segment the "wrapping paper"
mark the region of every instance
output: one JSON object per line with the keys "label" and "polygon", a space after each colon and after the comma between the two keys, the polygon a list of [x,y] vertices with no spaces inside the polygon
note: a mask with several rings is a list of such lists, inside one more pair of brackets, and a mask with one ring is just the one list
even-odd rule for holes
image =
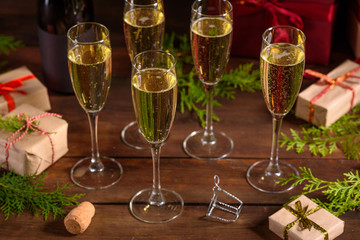
{"label": "wrapping paper", "polygon": [[[352,105],[350,104],[353,98],[353,107],[360,102],[360,78],[349,77],[342,83],[352,88],[355,92],[354,98],[351,90],[342,87],[336,84],[333,89],[324,94],[321,98],[314,103],[313,124],[319,126],[329,126],[345,114],[348,113]],[[329,86],[321,81],[318,81],[307,88],[300,93],[297,100],[295,115],[300,118],[306,121],[309,121],[309,102],[324,89]],[[348,59],[339,66],[333,70],[327,75],[335,79],[335,78],[347,73],[360,65]],[[360,77],[360,71],[358,71],[352,75]]]}
{"label": "wrapping paper", "polygon": [[[51,108],[47,90],[47,88],[35,77],[28,80],[22,82],[22,86],[16,87],[13,92],[9,92],[9,94],[14,101],[16,107],[22,104],[29,104],[41,110],[46,111],[50,110]],[[25,76],[32,74],[32,72],[26,67],[24,66],[0,75],[0,84],[4,84],[9,82],[12,80]],[[9,104],[3,95],[0,94],[0,113],[1,115],[5,114],[9,112]]]}
{"label": "wrapping paper", "polygon": [[334,24],[337,10],[337,4],[335,0],[230,0],[233,6],[233,23],[234,27],[233,32],[233,44],[231,52],[234,55],[253,57],[258,58],[260,54],[261,42],[263,32],[269,27],[277,25],[291,25],[302,29],[306,36],[306,62],[311,63],[328,64],[330,57]]}
{"label": "wrapping paper", "polygon": [[[42,172],[52,164],[52,147],[48,137],[35,132],[34,133],[28,134],[19,141],[10,147],[9,152],[8,165],[9,163],[9,170],[14,170],[15,173],[22,175],[40,174]],[[65,155],[68,150],[67,132],[68,128],[68,123],[64,120],[57,117],[47,116],[40,119],[39,127],[43,128],[47,132],[51,133],[50,135],[53,142],[54,150],[54,163],[64,155]],[[42,114],[44,112],[31,106],[31,105],[23,104],[8,114],[12,116],[21,113],[25,113],[31,116]],[[6,168],[5,159],[5,147],[6,139],[13,133],[2,130],[0,132],[0,165],[4,168]]]}
{"label": "wrapping paper", "polygon": [[[344,221],[343,221],[324,209],[321,209],[307,216],[307,218],[319,225],[328,232],[329,240],[334,239],[338,236],[342,234],[344,230]],[[284,228],[290,223],[296,220],[298,218],[287,209],[283,208],[278,211],[269,217],[269,229],[282,238],[284,233]],[[288,234],[288,240],[323,240],[325,235],[318,230],[312,227],[310,231],[307,229],[301,230],[298,223],[290,228]],[[290,207],[295,208],[295,202],[300,201],[303,208],[308,206],[308,210],[312,209],[318,205],[305,196],[303,195],[289,204]]]}

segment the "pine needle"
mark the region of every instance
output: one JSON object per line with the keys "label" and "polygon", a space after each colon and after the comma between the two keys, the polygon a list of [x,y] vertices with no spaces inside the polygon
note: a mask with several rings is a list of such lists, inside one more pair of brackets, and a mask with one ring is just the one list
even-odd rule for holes
{"label": "pine needle", "polygon": [[303,125],[302,129],[300,132],[290,128],[291,135],[289,138],[285,133],[281,133],[282,137],[279,142],[281,147],[286,146],[286,150],[294,150],[298,153],[303,153],[306,149],[316,156],[318,155],[325,156],[332,153],[339,148],[343,151],[345,156],[349,159],[353,159],[360,160],[360,105],[358,105],[353,108],[352,113],[346,114],[334,123],[328,127],[318,127],[309,124]]}
{"label": "pine needle", "polygon": [[292,186],[303,185],[303,192],[299,195],[290,197],[293,200],[299,197],[299,196],[308,194],[319,191],[324,194],[328,202],[323,202],[317,198],[315,199],[310,199],[322,207],[336,216],[340,216],[348,211],[360,210],[360,179],[358,171],[352,172],[344,173],[345,178],[341,181],[340,180],[332,181],[326,181],[315,177],[312,173],[310,168],[303,167],[299,167],[300,172],[300,176],[296,176],[295,174],[291,174],[288,178],[281,178],[278,183],[284,185],[285,185],[291,182]]}
{"label": "pine needle", "polygon": [[55,190],[51,192],[47,192],[43,186],[46,173],[44,172],[37,176],[36,175],[24,176],[18,175],[13,172],[4,172],[0,178],[0,211],[4,213],[4,220],[6,221],[10,215],[19,215],[26,210],[30,211],[30,213],[36,216],[43,215],[44,219],[46,220],[52,212],[54,220],[58,216],[64,217],[67,213],[63,208],[66,206],[78,205],[80,203],[76,200],[86,194],[67,195],[63,192],[73,187],[67,183],[61,186],[58,183]]}

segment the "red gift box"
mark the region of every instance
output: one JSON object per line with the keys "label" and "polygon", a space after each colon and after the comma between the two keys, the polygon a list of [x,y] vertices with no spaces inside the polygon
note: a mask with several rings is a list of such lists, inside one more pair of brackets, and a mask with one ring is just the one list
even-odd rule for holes
{"label": "red gift box", "polygon": [[233,6],[233,44],[231,54],[235,55],[259,58],[260,53],[262,33],[269,27],[277,25],[290,25],[302,29],[306,36],[306,61],[310,63],[328,64],[330,57],[333,28],[338,4],[336,0],[230,0]]}

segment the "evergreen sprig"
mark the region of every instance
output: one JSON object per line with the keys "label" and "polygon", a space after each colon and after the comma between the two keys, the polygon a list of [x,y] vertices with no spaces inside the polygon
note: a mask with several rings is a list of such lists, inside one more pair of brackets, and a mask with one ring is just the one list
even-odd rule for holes
{"label": "evergreen sprig", "polygon": [[[19,47],[23,46],[23,44],[21,41],[17,40],[12,36],[2,35],[0,35],[0,53],[1,53],[7,56],[10,54],[10,51],[15,50]],[[0,62],[0,69],[3,67],[7,64],[7,61],[5,60],[1,61]]]}
{"label": "evergreen sprig", "polygon": [[358,105],[353,108],[352,113],[346,114],[334,123],[328,127],[317,127],[313,125],[307,124],[303,126],[301,132],[291,129],[290,128],[291,137],[288,137],[285,133],[281,133],[282,137],[279,142],[281,147],[286,146],[286,150],[290,150],[294,149],[298,153],[302,153],[307,149],[314,155],[318,155],[325,156],[332,153],[339,148],[341,148],[348,159],[353,159],[360,160],[360,105]]}
{"label": "evergreen sprig", "polygon": [[[15,132],[26,124],[25,120],[26,116],[22,115],[19,117],[13,115],[5,117],[2,117],[0,114],[0,129],[2,129],[9,132]],[[35,121],[32,123],[36,126],[34,127],[39,126],[40,122],[41,121]],[[28,133],[31,133],[35,131],[29,127]],[[24,128],[23,130],[25,130]]]}
{"label": "evergreen sprig", "polygon": [[340,216],[350,210],[354,211],[356,210],[360,210],[360,178],[357,169],[355,173],[351,171],[347,173],[344,173],[345,178],[341,181],[340,180],[332,181],[326,181],[318,178],[313,175],[310,168],[299,167],[300,172],[300,176],[292,174],[287,178],[281,178],[279,182],[283,185],[290,183],[294,186],[300,185],[304,184],[303,188],[303,192],[299,195],[290,197],[293,200],[299,197],[299,196],[309,194],[318,191],[320,191],[326,196],[327,202],[323,202],[317,198],[313,199],[312,200],[319,205],[336,216]]}
{"label": "evergreen sprig", "polygon": [[[207,101],[203,83],[198,79],[196,70],[194,66],[191,54],[191,48],[189,39],[187,35],[177,35],[173,33],[171,35],[165,34],[164,45],[164,49],[174,55],[176,59],[177,76],[178,82],[178,88],[180,103],[180,110],[182,114],[186,110],[195,112],[203,126],[205,125],[206,111],[205,106]],[[249,63],[249,64],[240,65],[235,69],[230,70],[227,74],[226,72],[216,87],[214,95],[217,96],[228,99],[235,99],[235,90],[239,89],[242,91],[253,92],[261,89],[259,70],[253,68],[253,64]],[[221,106],[220,102],[215,99],[214,98],[213,103],[214,106]],[[213,114],[213,120],[218,121],[220,120],[216,114]]]}
{"label": "evergreen sprig", "polygon": [[12,36],[0,35],[0,52],[7,56],[9,55],[11,50],[15,50],[19,47],[23,46],[22,42],[18,40],[17,40]]}
{"label": "evergreen sprig", "polygon": [[65,195],[64,191],[70,189],[72,185],[66,184],[60,186],[58,182],[56,189],[52,192],[46,192],[44,186],[44,178],[47,174],[44,172],[37,176],[36,175],[24,176],[18,175],[13,172],[4,172],[0,178],[0,211],[3,212],[5,216],[4,220],[8,219],[10,215],[19,215],[27,209],[32,214],[36,216],[42,214],[45,220],[46,220],[52,212],[54,220],[58,216],[64,217],[67,213],[63,208],[65,207],[79,204],[80,203],[76,200],[86,194]]}

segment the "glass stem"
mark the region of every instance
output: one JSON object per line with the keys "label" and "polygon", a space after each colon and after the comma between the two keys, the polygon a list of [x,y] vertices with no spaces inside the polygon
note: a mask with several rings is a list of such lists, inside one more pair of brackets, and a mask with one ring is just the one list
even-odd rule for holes
{"label": "glass stem", "polygon": [[88,116],[90,128],[91,140],[91,163],[89,167],[90,171],[93,172],[97,172],[102,171],[104,170],[104,166],[101,161],[98,146],[97,126],[98,122],[98,114],[97,112],[91,113],[89,111]]}
{"label": "glass stem", "polygon": [[274,116],[273,119],[273,132],[272,147],[271,151],[270,162],[266,170],[266,175],[269,176],[280,176],[281,172],[278,161],[279,143],[279,138],[280,130],[283,118]]}
{"label": "glass stem", "polygon": [[203,142],[208,144],[215,143],[216,140],[214,136],[213,129],[213,117],[212,119],[213,111],[213,102],[215,86],[217,85],[211,85],[205,84],[205,90],[207,103],[206,108],[206,123],[204,131],[204,135],[202,139]]}
{"label": "glass stem", "polygon": [[160,155],[161,143],[157,143],[159,144],[152,144],[151,148],[153,164],[153,186],[152,193],[149,200],[150,204],[151,205],[160,206],[164,204],[164,200],[163,196],[161,192],[160,177]]}

